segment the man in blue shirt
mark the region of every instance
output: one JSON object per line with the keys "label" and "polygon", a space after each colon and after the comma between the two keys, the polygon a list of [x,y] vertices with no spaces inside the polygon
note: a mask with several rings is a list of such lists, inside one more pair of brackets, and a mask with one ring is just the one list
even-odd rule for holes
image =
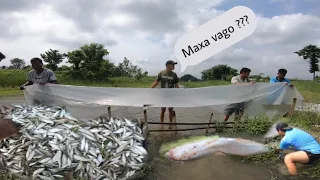
{"label": "man in blue shirt", "polygon": [[293,86],[290,81],[289,79],[285,78],[286,74],[287,74],[287,70],[285,69],[279,69],[276,77],[274,77],[270,79],[270,83],[286,82],[288,85]]}
{"label": "man in blue shirt", "polygon": [[280,150],[288,150],[290,146],[291,147],[292,147],[297,151],[290,153],[286,154],[284,158],[284,162],[288,170],[291,175],[296,175],[298,174],[297,169],[295,163],[312,163],[318,160],[320,160],[320,145],[319,143],[313,136],[306,132],[296,128],[289,127],[287,123],[286,123],[281,122],[276,125],[276,130],[278,131],[279,135],[283,137],[280,143]]}

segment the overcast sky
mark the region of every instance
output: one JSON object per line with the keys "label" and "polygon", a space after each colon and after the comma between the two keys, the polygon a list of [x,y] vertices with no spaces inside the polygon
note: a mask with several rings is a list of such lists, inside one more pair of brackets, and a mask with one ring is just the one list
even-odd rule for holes
{"label": "overcast sky", "polygon": [[[71,0],[57,1],[51,0],[0,0],[0,51],[7,57],[0,65],[9,65],[12,58],[22,58],[26,60],[28,65],[31,58],[37,56],[51,48],[66,52],[76,49],[82,45],[94,42],[104,44],[110,53],[109,59],[118,65],[125,56],[153,76],[165,67],[165,61],[169,59],[175,60],[173,52],[175,41],[183,34],[212,19],[235,6],[243,5],[248,7],[254,11],[258,19],[256,30],[252,35],[231,47],[217,54],[196,66],[188,67],[184,73],[190,73],[199,77],[202,70],[209,68],[218,64],[226,64],[239,70],[242,66],[252,68],[252,74],[262,73],[273,76],[279,68],[287,68],[289,78],[311,79],[313,75],[308,72],[309,64],[300,57],[293,53],[309,44],[314,44],[320,46],[320,0],[314,0],[186,0]],[[179,72],[179,65],[176,70]]]}

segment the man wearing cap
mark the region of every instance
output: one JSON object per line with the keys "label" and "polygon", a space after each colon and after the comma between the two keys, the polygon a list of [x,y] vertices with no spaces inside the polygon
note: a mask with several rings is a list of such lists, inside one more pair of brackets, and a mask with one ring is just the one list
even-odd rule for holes
{"label": "man wearing cap", "polygon": [[276,130],[278,131],[279,135],[283,137],[280,143],[280,150],[288,150],[290,146],[294,148],[297,151],[290,153],[286,154],[284,158],[284,162],[291,176],[292,175],[296,175],[298,174],[297,169],[295,163],[306,163],[310,164],[318,160],[320,160],[320,145],[319,143],[313,136],[306,132],[296,128],[289,127],[287,123],[286,123],[281,122],[276,125]]}
{"label": "man wearing cap", "polygon": [[[160,81],[161,87],[162,88],[179,88],[179,83],[178,85],[179,79],[176,73],[174,72],[173,71],[177,62],[171,61],[173,60],[168,60],[165,65],[166,65],[166,69],[159,72],[156,79],[151,86],[151,88],[155,88],[158,84]],[[166,107],[162,107],[161,109],[160,120],[162,124],[164,121],[164,116],[166,109]],[[173,107],[169,107],[169,121],[172,122],[173,116]]]}

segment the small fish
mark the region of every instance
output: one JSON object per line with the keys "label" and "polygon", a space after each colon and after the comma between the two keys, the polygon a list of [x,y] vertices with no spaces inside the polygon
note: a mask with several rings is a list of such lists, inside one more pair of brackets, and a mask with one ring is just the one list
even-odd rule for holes
{"label": "small fish", "polygon": [[78,155],[74,155],[74,159],[81,161],[89,161],[91,160],[84,157]]}
{"label": "small fish", "polygon": [[35,175],[39,174],[45,170],[45,168],[42,168],[35,170],[32,176],[37,176]]}
{"label": "small fish", "polygon": [[[55,179],[64,177],[63,171],[70,169],[75,169],[74,175],[82,177],[86,179],[124,179],[131,176],[142,167],[147,152],[142,145],[144,138],[138,126],[130,120],[125,118],[103,117],[81,121],[73,117],[64,107],[55,106],[53,107],[40,105],[38,106],[22,106],[19,108],[14,108],[7,116],[20,124],[20,130],[21,136],[14,138],[8,138],[3,140],[0,150],[4,158],[0,158],[0,165],[6,165],[7,169],[12,173],[19,174],[25,173],[31,175],[36,179]],[[26,168],[27,163],[30,168]]]}

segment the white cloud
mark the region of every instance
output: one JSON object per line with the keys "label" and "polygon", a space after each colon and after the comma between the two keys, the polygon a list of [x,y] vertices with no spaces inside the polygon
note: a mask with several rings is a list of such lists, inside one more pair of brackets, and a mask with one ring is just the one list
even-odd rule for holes
{"label": "white cloud", "polygon": [[[94,42],[105,44],[110,53],[109,59],[117,63],[126,57],[146,70],[152,75],[164,68],[164,62],[169,59],[174,59],[173,48],[176,40],[183,34],[223,13],[225,11],[217,8],[224,0],[207,1],[203,0],[181,0],[177,1],[163,0],[142,0],[138,1],[128,0],[115,1],[107,0],[102,2],[97,0],[88,1],[82,0],[70,0],[60,4],[56,1],[49,0],[41,4],[37,1],[23,1],[18,5],[14,5],[14,1],[1,1],[0,6],[6,11],[0,11],[0,49],[7,57],[0,65],[8,65],[11,59],[17,57],[28,60],[51,48],[58,49],[62,52],[73,50],[84,44]],[[218,64],[226,64],[238,69],[245,66],[251,68],[254,73],[263,73],[267,75],[274,75],[279,67],[288,69],[288,77],[309,79],[313,76],[308,72],[308,63],[293,53],[308,44],[315,44],[320,45],[320,17],[298,13],[299,14],[285,14],[269,18],[258,15],[258,27],[253,35],[196,66],[187,68],[186,72],[199,76],[202,70]]]}

